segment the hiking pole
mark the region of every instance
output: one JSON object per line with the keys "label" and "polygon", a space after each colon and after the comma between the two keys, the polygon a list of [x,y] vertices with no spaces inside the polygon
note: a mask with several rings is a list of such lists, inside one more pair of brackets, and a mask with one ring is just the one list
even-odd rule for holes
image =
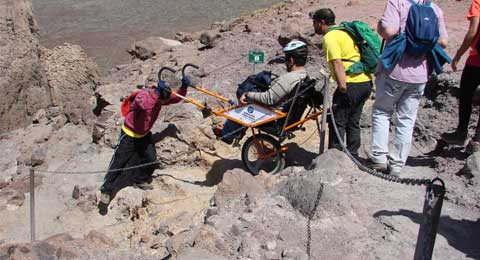
{"label": "hiking pole", "polygon": [[[443,181],[439,178],[435,178],[427,187],[424,205],[422,222],[420,226],[418,235],[414,257],[414,260],[431,260],[435,242],[443,202],[445,193],[445,185]],[[441,185],[435,184],[436,181],[440,182]]]}
{"label": "hiking pole", "polygon": [[33,168],[30,168],[30,214],[31,237],[31,242],[35,241],[35,196],[34,191],[35,187],[34,172]]}
{"label": "hiking pole", "polygon": [[326,129],[327,119],[329,99],[328,100],[329,90],[329,82],[328,75],[324,75],[324,83],[323,104],[323,109],[324,107],[322,114],[322,123],[320,133],[320,143],[319,154],[323,154],[325,150],[325,141]]}
{"label": "hiking pole", "polygon": [[[232,105],[234,104],[233,100],[229,99],[226,98],[214,92],[208,90],[202,87],[198,86],[189,86],[197,90],[206,94],[214,97],[218,99],[228,103],[228,104]],[[193,64],[189,63],[187,64],[185,64],[182,69],[182,75],[183,79],[185,76],[185,72],[186,68],[191,67],[196,68],[194,69],[199,69],[199,67]]]}

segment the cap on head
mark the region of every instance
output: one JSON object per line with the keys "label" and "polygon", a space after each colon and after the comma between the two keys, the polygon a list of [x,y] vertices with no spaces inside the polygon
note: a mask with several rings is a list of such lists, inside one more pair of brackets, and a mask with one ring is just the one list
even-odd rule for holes
{"label": "cap on head", "polygon": [[322,8],[310,13],[309,15],[311,19],[316,20],[314,21],[319,21],[323,20],[327,25],[334,25],[335,23],[335,15],[333,11],[329,8]]}

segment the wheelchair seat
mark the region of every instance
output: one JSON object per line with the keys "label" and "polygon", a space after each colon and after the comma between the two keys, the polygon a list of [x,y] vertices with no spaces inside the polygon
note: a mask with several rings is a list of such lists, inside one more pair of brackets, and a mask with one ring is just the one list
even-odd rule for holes
{"label": "wheelchair seat", "polygon": [[[294,90],[285,98],[286,102],[281,103],[282,112],[287,113],[287,117],[282,118],[266,124],[259,127],[259,129],[269,134],[282,138],[281,136],[283,127],[290,125],[301,120],[307,106],[314,107],[318,107],[323,100],[322,94],[314,89],[317,81],[317,80],[306,77],[302,82],[298,83]],[[292,132],[298,129],[298,127],[289,130],[287,134]],[[294,97],[297,91],[298,86],[299,88],[296,100]],[[287,124],[285,126],[285,120],[288,118]]]}

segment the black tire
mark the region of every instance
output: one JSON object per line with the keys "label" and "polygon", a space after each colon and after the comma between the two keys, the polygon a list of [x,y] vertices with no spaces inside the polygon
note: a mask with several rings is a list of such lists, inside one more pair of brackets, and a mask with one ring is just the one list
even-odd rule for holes
{"label": "black tire", "polygon": [[268,158],[264,159],[258,159],[258,151],[254,141],[253,136],[249,137],[246,141],[242,147],[242,160],[247,170],[254,175],[259,174],[260,170],[262,170],[270,174],[274,174],[282,170],[285,166],[285,160],[283,155],[280,151],[281,147],[279,142],[275,140],[272,136],[265,134],[257,134],[255,138],[260,149],[267,149],[262,153],[267,154],[274,151],[278,153]]}

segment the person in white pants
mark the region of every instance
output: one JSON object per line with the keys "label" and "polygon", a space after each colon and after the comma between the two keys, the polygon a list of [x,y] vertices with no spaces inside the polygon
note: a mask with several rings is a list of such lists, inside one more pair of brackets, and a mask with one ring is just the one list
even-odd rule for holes
{"label": "person in white pants", "polygon": [[[429,76],[429,70],[426,57],[415,57],[405,53],[391,70],[387,70],[383,67],[382,62],[378,63],[376,74],[376,94],[372,112],[372,141],[370,158],[372,162],[372,168],[382,171],[386,171],[390,174],[398,176],[406,162],[410,151],[412,135],[419,103]],[[388,0],[384,13],[378,24],[377,31],[388,43],[401,33],[405,32],[407,17],[412,4],[412,0]],[[442,11],[436,4],[430,3],[438,20],[438,30],[439,34],[438,43],[441,47],[446,48],[448,37]],[[390,120],[394,112],[396,113],[396,126],[393,144],[393,149],[389,151],[389,130]]]}
{"label": "person in white pants", "polygon": [[[419,103],[424,91],[425,83],[415,84],[417,83],[408,83],[395,80],[385,75],[380,74],[375,81],[377,88],[375,101],[372,111],[372,123],[373,127],[372,134],[372,152],[371,157],[372,161],[386,168],[387,163],[391,173],[398,174],[406,162],[410,151],[412,136]],[[393,141],[393,146],[391,152],[388,147],[390,121],[394,111],[396,114],[396,120],[395,137]]]}

